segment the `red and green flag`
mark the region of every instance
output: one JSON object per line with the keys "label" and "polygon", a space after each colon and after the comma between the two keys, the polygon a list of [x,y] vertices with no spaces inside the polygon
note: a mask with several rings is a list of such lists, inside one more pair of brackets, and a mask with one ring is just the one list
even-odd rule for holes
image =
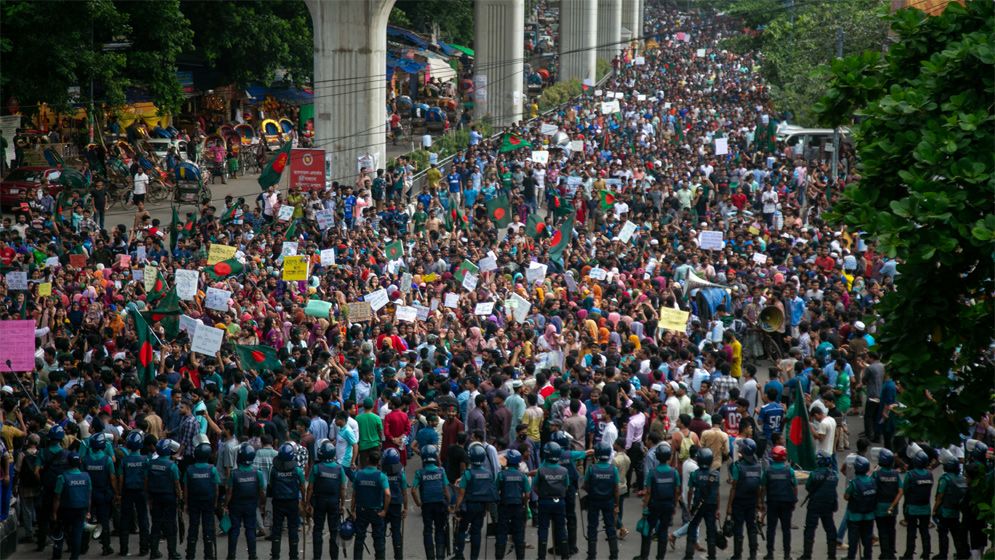
{"label": "red and green flag", "polygon": [[553,211],[554,217],[562,217],[576,214],[576,210],[570,201],[557,195],[553,200]]}
{"label": "red and green flag", "polygon": [[528,147],[531,148],[532,144],[519,135],[514,133],[505,133],[502,138],[501,146],[499,149],[499,153],[505,153]]}
{"label": "red and green flag", "polygon": [[599,193],[599,200],[602,210],[608,211],[614,207],[616,200],[615,195],[609,190],[601,190]]}
{"label": "red and green flag", "polygon": [[157,269],[156,278],[151,290],[147,294],[146,300],[150,303],[158,300],[166,294],[167,288],[165,278],[161,271]]}
{"label": "red and green flag", "polygon": [[508,227],[512,220],[511,203],[506,195],[502,195],[491,199],[486,202],[486,206],[490,219],[495,223],[495,227],[499,229]]}
{"label": "red and green flag", "polygon": [[460,283],[464,281],[465,274],[468,273],[475,274],[479,271],[479,267],[471,261],[464,259],[454,274],[454,278]]}
{"label": "red and green flag", "polygon": [[282,366],[275,349],[269,346],[261,345],[236,345],[235,348],[243,369],[247,370],[266,371],[272,371]]}
{"label": "red and green flag", "polygon": [[156,375],[156,367],[154,353],[153,342],[155,338],[147,321],[137,309],[133,305],[129,307],[129,314],[133,321],[136,334],[138,347],[135,354],[137,365],[137,371],[139,383],[143,388],[148,386],[154,379]]}
{"label": "red and green flag", "polygon": [[546,223],[539,214],[534,213],[529,215],[526,225],[526,234],[530,237],[537,240],[540,237],[546,232]]}
{"label": "red and green flag", "polygon": [[[220,219],[222,224],[226,224],[231,222],[235,220],[238,211],[244,203],[244,198],[239,197],[236,202],[231,205],[222,215]],[[175,208],[174,210],[174,216],[175,214]]]}
{"label": "red and green flag", "polygon": [[164,297],[160,300],[155,308],[151,311],[150,318],[153,323],[158,322],[163,326],[167,338],[173,340],[179,335],[179,317],[181,310],[179,305],[179,301],[175,286],[168,290]]}
{"label": "red and green flag", "polygon": [[290,152],[292,147],[292,143],[288,141],[277,151],[272,159],[267,163],[258,179],[258,183],[263,191],[272,185],[277,184],[280,180],[283,172],[289,162]]}
{"label": "red and green flag", "polygon": [[242,273],[244,269],[244,265],[235,258],[231,258],[206,267],[205,271],[212,280],[222,280],[230,276]]}
{"label": "red and green flag", "polygon": [[683,124],[680,118],[677,118],[675,124],[675,143],[681,143],[685,140],[684,128]]}
{"label": "red and green flag", "polygon": [[453,231],[458,226],[464,230],[469,230],[470,228],[469,218],[459,208],[455,208],[446,213],[446,229],[449,231]]}
{"label": "red and green flag", "polygon": [[789,461],[804,470],[810,471],[816,469],[816,456],[815,445],[804,397],[800,383],[795,383],[793,401],[786,414],[787,432],[786,445]]}
{"label": "red and green flag", "polygon": [[571,216],[561,227],[559,230],[554,233],[550,241],[549,256],[552,261],[563,264],[563,254],[565,250],[570,244],[572,238],[574,227],[574,218]]}
{"label": "red and green flag", "polygon": [[396,240],[386,245],[385,250],[386,257],[390,261],[394,261],[403,258],[404,254],[403,244],[400,240]]}
{"label": "red and green flag", "polygon": [[170,229],[170,250],[175,252],[180,233],[180,223],[178,209],[174,206],[172,208],[172,213]]}

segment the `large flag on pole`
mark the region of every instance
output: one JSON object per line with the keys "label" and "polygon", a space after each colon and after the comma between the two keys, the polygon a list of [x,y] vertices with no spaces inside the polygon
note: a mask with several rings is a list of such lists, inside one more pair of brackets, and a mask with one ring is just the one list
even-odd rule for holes
{"label": "large flag on pole", "polygon": [[550,243],[549,255],[549,259],[562,265],[563,261],[563,252],[570,244],[572,238],[574,227],[574,219],[572,215],[570,218],[563,223],[561,227],[553,236]]}
{"label": "large flag on pole", "polygon": [[498,229],[508,227],[512,221],[511,204],[506,195],[501,195],[487,201],[485,204],[490,218]]}
{"label": "large flag on pole", "polygon": [[131,305],[129,308],[129,314],[132,318],[134,322],[138,347],[135,355],[136,359],[138,379],[143,390],[153,381],[156,375],[156,367],[153,348],[153,343],[154,335],[148,323],[135,306]]}
{"label": "large flag on pole", "polygon": [[261,345],[236,345],[236,352],[241,363],[243,369],[261,371],[272,371],[282,366],[275,349],[269,346]]}
{"label": "large flag on pole", "polygon": [[277,151],[273,159],[268,162],[264,168],[258,179],[259,186],[264,190],[280,181],[283,172],[289,162],[290,152],[292,147],[292,143],[288,141]]}
{"label": "large flag on pole", "polygon": [[786,415],[786,419],[788,431],[786,439],[786,445],[790,462],[805,470],[814,470],[816,466],[816,458],[815,445],[803,392],[800,383],[796,383],[794,391],[794,397]]}

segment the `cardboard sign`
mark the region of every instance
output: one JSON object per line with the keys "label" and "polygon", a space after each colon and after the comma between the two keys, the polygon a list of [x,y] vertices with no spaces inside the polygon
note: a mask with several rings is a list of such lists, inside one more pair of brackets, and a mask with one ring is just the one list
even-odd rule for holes
{"label": "cardboard sign", "polygon": [[[0,324],[0,338],[3,342],[0,346],[0,362],[5,371],[24,372],[33,371],[35,366],[35,322],[31,320],[2,320]],[[10,359],[10,370],[5,366]]]}
{"label": "cardboard sign", "polygon": [[465,290],[471,291],[475,290],[478,282],[478,275],[468,272],[464,276],[462,286]]}
{"label": "cardboard sign", "polygon": [[348,319],[352,322],[362,322],[369,321],[372,317],[372,309],[368,301],[363,301],[361,302],[352,302],[348,304]]}
{"label": "cardboard sign", "polygon": [[306,281],[308,277],[309,262],[307,256],[295,256],[284,257],[282,275],[282,279],[286,281]]}
{"label": "cardboard sign", "polygon": [[762,265],[767,263],[768,257],[766,254],[760,253],[753,253],[752,258],[753,262]]}
{"label": "cardboard sign", "polygon": [[537,151],[531,151],[531,160],[535,163],[546,165],[549,160],[549,152],[544,150]]}
{"label": "cardboard sign", "polygon": [[407,293],[411,291],[413,278],[411,274],[406,272],[402,276],[400,285],[399,290],[403,293]]}
{"label": "cardboard sign", "polygon": [[669,307],[660,307],[659,326],[662,328],[682,333],[686,332],[687,324],[690,314],[689,312]]}
{"label": "cardboard sign", "polygon": [[431,312],[431,308],[415,304],[416,305],[411,306],[417,310],[417,319],[421,321],[427,321]]}
{"label": "cardboard sign", "polygon": [[329,229],[334,223],[334,213],[330,210],[320,210],[315,212],[315,219],[320,230],[323,231]]}
{"label": "cardboard sign", "polygon": [[51,296],[52,292],[52,284],[48,282],[44,282],[39,284],[37,293],[39,297],[46,297]]}
{"label": "cardboard sign", "polygon": [[415,307],[409,306],[397,306],[395,313],[395,316],[398,321],[403,321],[411,323],[417,321],[418,311]]}
{"label": "cardboard sign", "polygon": [[602,281],[607,279],[607,271],[599,267],[594,267],[589,272],[589,277],[594,280]]}
{"label": "cardboard sign", "polygon": [[321,266],[334,266],[336,263],[335,250],[333,247],[328,249],[324,249],[320,251],[320,262]]}
{"label": "cardboard sign", "polygon": [[708,230],[699,232],[699,248],[706,250],[722,250],[723,246],[723,231],[706,231]]}
{"label": "cardboard sign", "polygon": [[445,299],[444,303],[445,307],[452,308],[458,308],[459,304],[459,295],[452,293],[445,293]]}
{"label": "cardboard sign", "polygon": [[179,330],[186,332],[191,339],[195,334],[196,330],[199,326],[204,324],[202,320],[193,318],[182,313],[179,319]]}
{"label": "cardboard sign", "polygon": [[139,264],[143,263],[147,261],[147,251],[145,246],[139,246],[136,250],[136,259]]}
{"label": "cardboard sign", "polygon": [[637,228],[636,224],[630,221],[626,221],[619,233],[619,239],[624,243],[628,243],[632,237],[635,232]]}
{"label": "cardboard sign", "polygon": [[715,155],[725,155],[729,153],[728,144],[728,138],[716,138],[714,141],[714,149]]}
{"label": "cardboard sign", "polygon": [[325,189],[325,151],[321,149],[292,149],[290,163],[290,187],[307,191]]}
{"label": "cardboard sign", "polygon": [[285,204],[279,207],[278,214],[278,220],[285,222],[289,221],[292,219],[295,207],[288,204]]}
{"label": "cardboard sign", "polygon": [[207,356],[215,356],[220,349],[223,340],[224,330],[206,325],[198,325],[195,332],[192,340],[191,349],[194,352],[200,353]]}
{"label": "cardboard sign", "polygon": [[553,124],[544,124],[546,123],[540,125],[540,134],[546,136],[551,136],[558,132],[559,130],[558,126]]}
{"label": "cardboard sign", "polygon": [[27,272],[21,271],[11,271],[6,274],[6,282],[9,290],[28,290],[28,279]]}
{"label": "cardboard sign", "polygon": [[329,318],[332,307],[332,303],[322,300],[312,299],[309,300],[305,309],[305,314],[309,316],[327,319]]}
{"label": "cardboard sign", "polygon": [[195,270],[184,270],[180,269],[175,271],[174,275],[174,279],[177,295],[181,300],[193,300],[197,293],[198,286],[199,272]]}
{"label": "cardboard sign", "polygon": [[497,269],[497,263],[495,257],[488,256],[483,258],[479,261],[479,271],[483,273],[495,270]]}
{"label": "cardboard sign", "polygon": [[544,264],[535,262],[531,262],[528,269],[526,271],[526,280],[531,284],[540,283],[545,279],[548,266]]}
{"label": "cardboard sign", "polygon": [[495,302],[491,301],[489,302],[483,302],[476,304],[474,314],[480,316],[489,316],[493,311],[494,306]]}
{"label": "cardboard sign", "polygon": [[120,268],[125,269],[130,268],[131,262],[131,256],[127,254],[118,254],[118,260],[117,264],[118,264]]}
{"label": "cardboard sign", "polygon": [[158,268],[154,266],[145,266],[143,273],[143,285],[146,292],[152,291],[158,278]]}
{"label": "cardboard sign", "polygon": [[568,147],[570,151],[575,152],[584,152],[584,140],[574,140],[569,143]]}
{"label": "cardboard sign", "polygon": [[231,298],[232,292],[227,290],[220,289],[212,287],[208,287],[206,292],[205,305],[207,308],[225,312],[229,311],[229,307],[228,303]]}
{"label": "cardboard sign", "polygon": [[385,289],[381,288],[364,296],[364,301],[368,302],[373,312],[378,311],[389,303],[389,297]]}
{"label": "cardboard sign", "polygon": [[430,311],[434,311],[438,309],[441,304],[442,303],[440,298],[432,298],[431,302],[430,303]]}
{"label": "cardboard sign", "polygon": [[513,293],[511,298],[515,303],[513,318],[519,323],[524,323],[528,316],[529,311],[531,307],[531,303],[527,300],[516,293]]}
{"label": "cardboard sign", "polygon": [[620,106],[617,100],[606,102],[602,102],[600,112],[605,115],[620,112]]}
{"label": "cardboard sign", "polygon": [[236,252],[236,247],[225,245],[212,243],[209,249],[207,265],[212,265],[222,261],[228,260],[234,257]]}
{"label": "cardboard sign", "polygon": [[438,274],[434,273],[430,273],[423,276],[422,275],[422,280],[425,284],[437,281],[440,277]]}

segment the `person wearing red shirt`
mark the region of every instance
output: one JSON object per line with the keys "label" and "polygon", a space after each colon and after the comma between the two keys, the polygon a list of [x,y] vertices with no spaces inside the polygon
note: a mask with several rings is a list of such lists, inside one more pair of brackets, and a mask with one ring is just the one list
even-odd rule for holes
{"label": "person wearing red shirt", "polygon": [[737,188],[734,193],[731,197],[731,203],[736,207],[739,212],[743,211],[748,201],[747,196],[741,189]]}
{"label": "person wearing red shirt", "polygon": [[815,261],[816,266],[820,268],[824,273],[829,274],[836,268],[836,260],[832,257],[828,255],[826,249],[819,249],[819,255]]}
{"label": "person wearing red shirt", "polygon": [[384,449],[391,448],[397,449],[400,455],[402,465],[406,465],[406,449],[403,438],[410,434],[410,421],[408,415],[403,408],[401,398],[397,396],[393,396],[390,400],[390,404],[391,412],[387,414],[383,421],[385,440],[383,445]]}

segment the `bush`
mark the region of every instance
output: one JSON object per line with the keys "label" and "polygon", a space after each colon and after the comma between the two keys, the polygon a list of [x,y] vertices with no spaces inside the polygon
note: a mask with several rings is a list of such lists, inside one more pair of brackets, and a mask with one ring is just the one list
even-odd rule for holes
{"label": "bush", "polygon": [[612,70],[612,67],[610,61],[600,58],[596,60],[596,80],[600,80]]}
{"label": "bush", "polygon": [[539,102],[540,111],[546,111],[567,102],[571,99],[580,95],[583,90],[582,83],[578,80],[572,80],[570,81],[562,82],[546,88],[543,92]]}

